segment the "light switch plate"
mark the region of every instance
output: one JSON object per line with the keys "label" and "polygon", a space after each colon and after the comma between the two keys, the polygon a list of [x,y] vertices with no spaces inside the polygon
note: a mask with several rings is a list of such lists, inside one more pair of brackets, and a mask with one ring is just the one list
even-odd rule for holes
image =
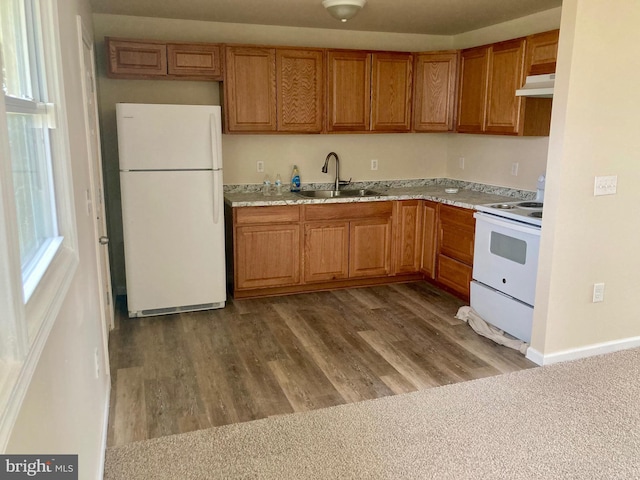
{"label": "light switch plate", "polygon": [[594,186],[594,196],[617,194],[617,175],[612,176],[596,176]]}

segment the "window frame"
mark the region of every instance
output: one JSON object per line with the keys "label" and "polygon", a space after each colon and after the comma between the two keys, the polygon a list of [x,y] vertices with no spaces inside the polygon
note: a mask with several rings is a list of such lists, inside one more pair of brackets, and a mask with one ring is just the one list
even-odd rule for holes
{"label": "window frame", "polygon": [[63,71],[57,0],[36,0],[38,4],[38,25],[35,33],[40,39],[41,52],[35,52],[41,59],[46,80],[47,103],[45,107],[47,112],[58,229],[58,235],[48,250],[48,265],[37,272],[37,278],[27,293],[24,288],[21,265],[15,200],[8,140],[7,103],[15,104],[15,98],[7,100],[4,94],[0,96],[0,207],[0,310],[8,312],[8,318],[0,323],[0,430],[0,450],[4,450],[50,333],[66,298],[79,263],[73,184]]}

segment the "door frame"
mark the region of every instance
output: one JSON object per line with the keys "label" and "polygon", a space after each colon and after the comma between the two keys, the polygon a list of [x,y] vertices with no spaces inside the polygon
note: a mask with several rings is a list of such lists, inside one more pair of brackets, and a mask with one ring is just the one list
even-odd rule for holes
{"label": "door frame", "polygon": [[[77,29],[79,48],[81,81],[83,93],[83,108],[88,156],[87,161],[90,180],[90,188],[87,192],[87,208],[93,217],[94,237],[98,276],[100,307],[106,368],[108,369],[108,343],[109,331],[114,328],[114,301],[109,264],[109,254],[107,245],[100,245],[100,237],[107,232],[106,227],[104,192],[104,186],[97,105],[95,58],[93,38],[85,26],[82,17],[77,15]],[[91,131],[89,115],[95,116],[95,126],[93,134]],[[91,65],[87,65],[85,61],[85,49],[89,52]],[[88,85],[86,73],[89,69],[91,76],[91,83]],[[93,98],[93,107],[86,101],[90,94]],[[102,215],[98,215],[99,209]],[[106,255],[105,260],[101,257]]]}

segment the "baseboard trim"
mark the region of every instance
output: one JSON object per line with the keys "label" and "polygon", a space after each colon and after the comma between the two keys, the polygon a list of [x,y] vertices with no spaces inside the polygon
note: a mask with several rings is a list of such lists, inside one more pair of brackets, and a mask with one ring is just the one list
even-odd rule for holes
{"label": "baseboard trim", "polygon": [[103,479],[104,475],[104,471],[106,458],[106,454],[108,435],[108,428],[110,405],[111,383],[110,378],[108,378],[107,392],[105,401],[105,405],[103,419],[103,427],[101,445],[101,451],[98,475],[97,480]]}
{"label": "baseboard trim", "polygon": [[548,365],[599,355],[632,348],[640,347],[640,336],[633,337],[590,345],[573,349],[566,350],[546,355],[530,347],[527,351],[526,358],[539,365]]}

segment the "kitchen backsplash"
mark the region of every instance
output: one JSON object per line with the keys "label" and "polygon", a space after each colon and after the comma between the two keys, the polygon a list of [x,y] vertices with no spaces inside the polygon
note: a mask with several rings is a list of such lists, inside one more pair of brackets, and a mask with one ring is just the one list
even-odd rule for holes
{"label": "kitchen backsplash", "polygon": [[[470,182],[445,178],[433,178],[431,179],[418,179],[379,181],[353,182],[348,186],[343,188],[358,189],[372,189],[401,188],[440,185],[447,187],[454,187],[498,195],[507,196],[527,200],[534,200],[537,192],[504,187]],[[252,193],[259,192],[262,188],[262,184],[236,184],[234,185],[224,185],[224,193]],[[302,183],[302,190],[333,189],[333,183]],[[283,188],[288,189],[288,183],[285,183]]]}

